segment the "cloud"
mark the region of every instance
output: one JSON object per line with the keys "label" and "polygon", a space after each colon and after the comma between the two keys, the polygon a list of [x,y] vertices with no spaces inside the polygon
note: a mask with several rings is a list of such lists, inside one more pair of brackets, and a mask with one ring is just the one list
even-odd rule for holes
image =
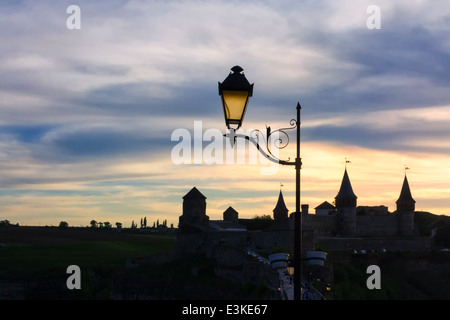
{"label": "cloud", "polygon": [[322,119],[318,117],[305,125],[304,136],[306,140],[317,141],[331,141],[343,144],[350,144],[377,149],[408,152],[441,153],[446,155],[450,154],[450,150],[445,142],[448,135],[449,123],[448,119],[449,107],[431,107],[425,108],[418,108],[394,110],[384,110],[361,113],[356,113],[351,116],[337,116]]}
{"label": "cloud", "polygon": [[[77,211],[75,204],[92,191],[91,197],[98,197],[90,208],[99,213],[108,211],[100,206],[114,186],[124,187],[121,209],[126,210],[127,197],[138,200],[137,212],[179,205],[179,195],[200,181],[218,204],[210,204],[217,215],[230,199],[242,204],[251,198],[265,202],[282,179],[291,179],[282,169],[276,177],[259,177],[260,169],[208,166],[177,167],[170,162],[171,134],[177,127],[192,131],[193,120],[202,120],[204,128],[225,128],[216,84],[228,75],[230,67],[239,64],[255,87],[245,119],[245,128],[285,127],[294,116],[297,100],[302,104],[302,138],[305,142],[322,146],[320,166],[311,170],[319,176],[327,162],[337,162],[348,153],[388,152],[394,158],[433,154],[436,164],[448,158],[449,69],[450,37],[448,33],[448,3],[426,1],[378,1],[381,11],[381,30],[368,30],[366,25],[368,1],[206,1],[78,1],[81,11],[81,30],[68,30],[66,25],[68,1],[5,1],[0,4],[0,28],[3,40],[0,45],[0,174],[3,190],[30,192],[36,196],[30,204],[46,193],[60,189],[80,194],[80,198],[73,198],[73,212]],[[322,198],[329,189],[329,183],[305,172],[306,186],[310,180],[308,195],[312,200]],[[146,190],[152,190],[156,199],[153,205],[145,207]],[[316,157],[321,147],[315,146],[310,153],[306,150],[305,161]],[[241,179],[228,181],[234,171],[239,172]],[[249,210],[257,205],[253,199],[245,205]],[[26,195],[22,194],[19,203],[26,203]],[[293,194],[286,190],[287,197],[292,200]],[[14,212],[19,214],[20,206],[16,204]],[[328,149],[331,144],[343,149]],[[58,194],[59,200],[70,195]]]}
{"label": "cloud", "polygon": [[152,139],[152,137],[131,131],[123,132],[119,132],[116,130],[101,129],[99,130],[85,129],[72,132],[61,132],[57,134],[52,133],[48,134],[44,137],[45,143],[55,148],[55,153],[68,155],[73,159],[78,157],[85,158],[94,157],[99,158],[111,156],[125,156],[128,154],[150,153],[152,150],[163,147],[167,144],[158,139]]}

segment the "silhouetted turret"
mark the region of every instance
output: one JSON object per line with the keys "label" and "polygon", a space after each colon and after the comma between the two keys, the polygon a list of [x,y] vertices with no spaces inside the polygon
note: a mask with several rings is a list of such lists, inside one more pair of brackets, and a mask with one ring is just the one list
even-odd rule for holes
{"label": "silhouetted turret", "polygon": [[414,230],[414,215],[415,205],[416,201],[412,197],[409,185],[407,178],[405,173],[405,175],[400,195],[396,202],[397,206],[398,224],[398,231],[400,235],[411,235]]}
{"label": "silhouetted turret", "polygon": [[284,219],[288,217],[288,213],[289,211],[286,206],[284,200],[282,192],[280,191],[278,201],[275,208],[273,210],[274,220],[278,221]]}
{"label": "silhouetted turret", "polygon": [[353,191],[348,174],[346,168],[344,174],[341,184],[340,190],[335,198],[335,202],[338,222],[337,224],[339,233],[343,236],[350,236],[354,235],[356,227],[356,209],[357,197]]}

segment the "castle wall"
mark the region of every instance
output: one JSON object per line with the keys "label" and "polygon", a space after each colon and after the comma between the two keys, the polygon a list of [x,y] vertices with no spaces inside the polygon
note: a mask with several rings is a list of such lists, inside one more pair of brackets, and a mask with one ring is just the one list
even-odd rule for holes
{"label": "castle wall", "polygon": [[395,214],[391,214],[384,216],[356,216],[356,236],[367,236],[369,237],[374,236],[393,236],[398,234],[398,220]]}
{"label": "castle wall", "polygon": [[414,211],[410,212],[406,212],[400,211],[401,212],[397,212],[398,222],[398,229],[399,234],[409,236],[407,235],[412,235],[414,232]]}
{"label": "castle wall", "polygon": [[[384,236],[413,235],[412,231],[408,233],[399,231],[407,228],[401,228],[401,224],[408,225],[408,230],[413,228],[413,220],[411,223],[411,215],[409,215],[402,220],[402,217],[395,213],[382,215],[355,215],[354,225],[355,227],[354,233],[347,233],[347,236],[364,237]],[[303,224],[309,228],[314,229],[314,237],[339,236],[346,236],[346,234],[342,232],[348,229],[343,228],[342,224],[347,222],[342,215],[337,214],[324,216],[315,214],[305,215],[303,217]]]}
{"label": "castle wall", "polygon": [[343,236],[351,236],[355,235],[356,229],[356,207],[341,207],[337,208],[336,215],[337,220],[336,231],[338,235]]}
{"label": "castle wall", "polygon": [[317,237],[317,236],[334,235],[336,231],[336,215],[324,215],[310,214],[308,215],[303,215],[303,224],[309,228],[314,229],[314,236]]}
{"label": "castle wall", "polygon": [[275,230],[273,231],[248,231],[247,233],[250,240],[254,249],[259,252],[263,252],[269,254],[280,250],[288,252],[293,252],[294,233],[293,230]]}
{"label": "castle wall", "polygon": [[[251,248],[259,252],[266,254],[270,254],[281,251],[293,254],[294,250],[294,230],[275,230],[271,231],[246,231],[248,241],[251,242]],[[304,227],[302,233],[302,248],[303,252],[313,249],[314,243],[313,244],[314,238],[313,230],[307,227]]]}
{"label": "castle wall", "polygon": [[384,237],[362,238],[347,238],[325,237],[316,239],[319,245],[326,250],[335,251],[343,251],[364,250],[371,250],[378,251],[385,248],[388,251],[414,251],[418,252],[423,251],[431,251],[433,242],[431,238],[419,237]]}

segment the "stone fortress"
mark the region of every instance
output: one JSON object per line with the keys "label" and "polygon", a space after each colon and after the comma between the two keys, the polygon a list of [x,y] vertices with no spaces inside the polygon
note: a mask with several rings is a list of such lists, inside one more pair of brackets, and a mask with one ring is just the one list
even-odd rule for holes
{"label": "stone fortress", "polygon": [[[415,201],[412,196],[406,174],[404,178],[397,204],[396,211],[391,213],[386,206],[357,206],[357,197],[353,190],[346,167],[340,188],[335,198],[335,206],[326,201],[316,207],[314,214],[309,213],[309,205],[302,205],[302,247],[303,251],[318,249],[329,251],[382,250],[401,251],[427,251],[431,249],[432,238],[420,236],[414,222]],[[247,252],[248,248],[267,254],[280,251],[293,252],[294,227],[293,214],[289,215],[289,211],[284,201],[282,191],[280,190],[278,201],[273,210],[273,224],[263,229],[256,229],[251,226],[252,219],[240,219],[236,210],[230,207],[223,213],[223,220],[210,220],[206,213],[206,197],[195,187],[183,197],[183,214],[179,217],[178,247],[182,252],[205,253],[210,256],[214,256],[217,245]]]}
{"label": "stone fortress", "polygon": [[391,213],[386,206],[357,206],[357,197],[353,190],[347,170],[345,169],[340,188],[335,198],[335,205],[325,202],[315,208],[315,214],[308,214],[307,206],[302,206],[302,217],[304,226],[312,230],[315,244],[323,248],[331,250],[373,250],[378,251],[383,249],[398,251],[427,251],[431,249],[431,239],[419,236],[419,232],[414,223],[415,201],[412,196],[406,173],[404,178],[399,197],[396,202],[396,210]]}

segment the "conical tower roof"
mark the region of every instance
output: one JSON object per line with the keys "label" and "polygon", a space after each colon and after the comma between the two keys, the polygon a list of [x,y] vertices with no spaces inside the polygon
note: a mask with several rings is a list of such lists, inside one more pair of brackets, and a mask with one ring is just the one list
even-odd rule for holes
{"label": "conical tower roof", "polygon": [[289,211],[285,204],[283,196],[281,189],[280,191],[278,201],[275,208],[273,210],[274,214],[276,212],[287,212]]}
{"label": "conical tower roof", "polygon": [[406,175],[405,175],[403,184],[399,198],[396,202],[397,204],[402,203],[414,203],[416,202],[412,197],[408,181]]}
{"label": "conical tower roof", "polygon": [[289,211],[284,201],[283,195],[281,189],[280,191],[278,201],[274,209],[273,208],[274,220],[280,220],[288,217],[288,213]]}
{"label": "conical tower roof", "polygon": [[341,199],[356,199],[357,197],[353,191],[349,177],[346,168],[344,174],[342,181],[340,189],[336,197],[335,198],[336,200]]}

